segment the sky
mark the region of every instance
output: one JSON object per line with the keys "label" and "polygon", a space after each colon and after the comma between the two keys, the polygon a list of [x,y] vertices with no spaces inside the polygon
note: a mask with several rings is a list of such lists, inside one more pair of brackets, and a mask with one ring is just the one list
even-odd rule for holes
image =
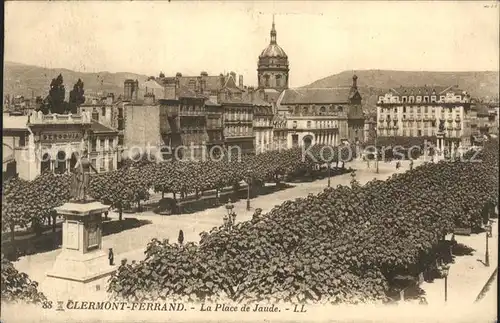
{"label": "sky", "polygon": [[228,2],[206,1],[173,1],[169,3],[156,1],[108,2],[91,1],[77,2],[5,2],[5,15],[4,60],[52,68],[66,68],[83,72],[130,72],[156,76],[161,71],[168,76],[180,72],[184,75],[199,75],[202,70],[212,75],[233,71],[244,76],[245,84],[255,85],[258,54],[269,44],[271,25],[274,13],[277,32],[277,41],[290,58],[290,86],[302,86],[327,76],[347,70],[382,69],[400,70],[467,71],[499,70],[499,4],[494,2],[445,1],[441,2],[319,1],[234,1]]}

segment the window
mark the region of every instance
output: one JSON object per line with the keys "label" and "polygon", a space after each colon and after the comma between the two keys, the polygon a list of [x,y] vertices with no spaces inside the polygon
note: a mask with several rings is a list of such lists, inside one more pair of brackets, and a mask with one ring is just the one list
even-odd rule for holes
{"label": "window", "polygon": [[311,121],[307,121],[307,128],[311,128]]}
{"label": "window", "polygon": [[[91,142],[91,151],[95,152],[97,149],[97,139],[92,139]],[[95,167],[95,164],[94,165]]]}
{"label": "window", "polygon": [[276,85],[277,87],[281,87],[281,75],[276,75]]}
{"label": "window", "polygon": [[268,87],[269,87],[269,75],[266,75],[264,76],[265,80],[265,86]]}
{"label": "window", "polygon": [[101,113],[103,117],[106,115],[106,108],[104,107],[101,108]]}
{"label": "window", "polygon": [[326,109],[323,105],[320,109],[320,115],[324,115],[326,113]]}
{"label": "window", "polygon": [[445,96],[440,96],[440,101],[445,101]]}
{"label": "window", "polygon": [[428,113],[428,108],[426,105],[424,108],[424,112],[427,113]]}
{"label": "window", "polygon": [[307,115],[308,113],[308,107],[303,107],[303,113],[302,111],[303,115]]}
{"label": "window", "polygon": [[24,147],[26,144],[26,138],[24,134],[20,136],[19,139],[19,145],[20,147]]}
{"label": "window", "polygon": [[95,120],[99,120],[99,114],[97,110],[97,109],[94,108],[92,114],[92,119]]}
{"label": "window", "polygon": [[421,102],[422,98],[421,96],[417,96],[416,98],[416,102],[418,103]]}
{"label": "window", "polygon": [[338,110],[339,112],[343,112],[343,107],[342,106],[338,106]]}
{"label": "window", "polygon": [[420,130],[418,130],[418,135],[419,137],[422,136],[422,131]]}
{"label": "window", "polygon": [[434,95],[432,96],[431,97],[431,102],[434,103],[436,102],[436,96]]}
{"label": "window", "polygon": [[403,113],[406,113],[407,112],[406,107],[407,106],[403,106]]}
{"label": "window", "polygon": [[405,95],[402,99],[402,102],[405,103],[407,102],[407,98]]}
{"label": "window", "polygon": [[123,108],[119,108],[118,111],[118,118],[123,118]]}
{"label": "window", "polygon": [[410,96],[409,99],[409,103],[413,103],[414,101],[414,96]]}
{"label": "window", "polygon": [[427,103],[429,101],[429,97],[428,96],[424,96],[424,98],[423,102]]}

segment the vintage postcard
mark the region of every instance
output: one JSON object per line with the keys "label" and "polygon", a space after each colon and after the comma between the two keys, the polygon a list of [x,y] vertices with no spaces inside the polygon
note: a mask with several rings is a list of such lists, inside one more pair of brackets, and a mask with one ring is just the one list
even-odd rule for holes
{"label": "vintage postcard", "polygon": [[499,4],[494,1],[391,2],[380,1],[171,1],[6,1],[4,14],[2,226],[1,243],[1,322],[477,322],[493,322],[497,320],[499,141]]}

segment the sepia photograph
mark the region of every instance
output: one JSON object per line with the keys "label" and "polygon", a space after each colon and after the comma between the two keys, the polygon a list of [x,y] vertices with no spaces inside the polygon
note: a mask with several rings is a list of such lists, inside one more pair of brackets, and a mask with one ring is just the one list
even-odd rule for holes
{"label": "sepia photograph", "polygon": [[139,1],[5,1],[4,11],[2,135],[3,149],[1,240],[1,322],[416,322],[498,322],[498,268],[500,7],[498,1]]}

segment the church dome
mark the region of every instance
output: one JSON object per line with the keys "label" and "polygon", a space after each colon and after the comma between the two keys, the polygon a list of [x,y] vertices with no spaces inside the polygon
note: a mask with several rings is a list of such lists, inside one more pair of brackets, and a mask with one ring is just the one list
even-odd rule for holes
{"label": "church dome", "polygon": [[277,43],[276,39],[276,35],[277,35],[274,22],[274,17],[273,19],[272,28],[270,34],[271,38],[270,39],[270,44],[264,49],[259,57],[259,58],[274,57],[283,58],[287,58],[287,56],[285,52]]}
{"label": "church dome", "polygon": [[287,58],[287,56],[285,52],[279,45],[270,43],[264,50],[263,50],[260,56],[261,58],[264,57],[274,57]]}

